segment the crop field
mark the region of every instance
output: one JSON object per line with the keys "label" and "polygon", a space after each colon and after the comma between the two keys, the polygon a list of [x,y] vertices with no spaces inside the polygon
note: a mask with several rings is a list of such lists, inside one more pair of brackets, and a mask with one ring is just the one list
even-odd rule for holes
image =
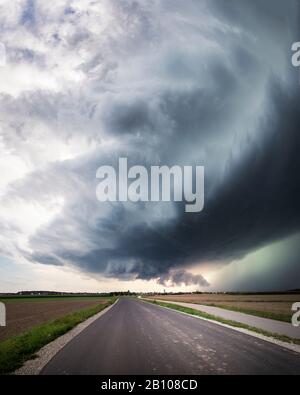
{"label": "crop field", "polygon": [[188,294],[186,295],[156,295],[149,297],[152,299],[158,299],[167,301],[193,303],[214,306],[236,311],[242,312],[258,316],[289,322],[291,321],[292,313],[291,308],[294,302],[300,302],[300,294],[285,294],[263,295],[256,295],[252,294],[246,295],[214,294],[196,294],[192,295]]}
{"label": "crop field", "polygon": [[0,299],[0,302],[5,302],[7,314],[7,323],[6,327],[0,327],[0,342],[10,337],[27,331],[36,326],[55,319],[86,309],[91,308],[98,305],[107,303],[108,299],[103,297],[24,297],[20,298],[6,298]]}

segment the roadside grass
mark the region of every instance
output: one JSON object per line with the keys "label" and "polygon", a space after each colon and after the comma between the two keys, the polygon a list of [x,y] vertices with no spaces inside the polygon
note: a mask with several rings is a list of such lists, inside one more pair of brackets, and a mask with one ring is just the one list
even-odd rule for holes
{"label": "roadside grass", "polygon": [[115,302],[117,298],[110,298],[107,303],[98,305],[88,309],[85,309],[55,320],[47,322],[19,335],[10,338],[0,343],[0,375],[7,374],[13,372],[24,364],[25,361],[35,358],[35,353],[47,344],[66,333],[80,323],[86,320],[104,309]]}
{"label": "roadside grass", "polygon": [[233,327],[245,329],[277,340],[288,343],[300,345],[300,339],[293,339],[287,336],[277,334],[273,333],[235,321],[224,319],[220,317],[186,307],[174,304],[166,303],[155,300],[151,301],[147,299],[143,301],[171,309],[181,312],[193,315],[210,320],[219,322]]}
{"label": "roadside grass", "polygon": [[203,305],[221,308],[226,310],[238,312],[247,314],[260,317],[262,318],[266,318],[289,323],[291,322],[292,316],[291,314],[277,313],[265,311],[262,311],[240,307],[225,305],[217,303],[203,303]]}

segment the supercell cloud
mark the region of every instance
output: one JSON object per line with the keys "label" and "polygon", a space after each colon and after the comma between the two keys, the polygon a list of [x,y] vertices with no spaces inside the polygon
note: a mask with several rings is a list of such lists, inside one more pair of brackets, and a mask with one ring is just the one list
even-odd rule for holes
{"label": "supercell cloud", "polygon": [[[0,4],[0,41],[6,45],[7,65],[0,68],[0,171],[0,255],[19,261],[73,267],[93,277],[99,276],[121,280],[154,279],[165,285],[187,284],[206,288],[210,283],[200,274],[191,274],[189,268],[212,264],[222,267],[258,249],[300,232],[300,185],[299,181],[300,155],[300,91],[298,71],[291,65],[291,44],[300,39],[298,0],[260,0],[142,1],[125,0],[77,1],[58,0],[51,3],[40,0],[6,1]],[[130,165],[205,165],[205,209],[200,213],[186,214],[182,203],[99,203],[96,198],[96,170],[101,165],[117,165],[119,157],[127,157]],[[292,269],[299,266],[299,247],[294,243],[286,271],[282,269],[285,287],[296,287]],[[261,282],[261,288],[268,287],[269,273]],[[244,278],[243,288],[251,287]]]}

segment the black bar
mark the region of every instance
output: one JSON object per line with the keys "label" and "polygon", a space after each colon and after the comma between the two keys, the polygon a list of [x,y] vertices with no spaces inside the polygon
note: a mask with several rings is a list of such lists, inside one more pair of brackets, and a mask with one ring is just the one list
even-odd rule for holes
{"label": "black bar", "polygon": [[[231,392],[242,388],[237,384],[237,376],[140,376],[0,376],[0,383],[2,388],[7,388],[7,393],[13,393],[17,391],[24,393],[37,394],[42,395],[45,391],[60,394],[65,390],[67,394],[80,392],[83,395],[96,394],[100,394],[107,391],[129,393],[160,391],[167,392],[174,391],[178,393],[183,391],[186,392],[197,393],[204,392],[205,388],[216,391],[220,384],[220,390],[228,389]],[[243,376],[243,380],[246,379],[248,389],[255,388],[255,382],[257,377]],[[4,389],[3,394],[6,393]]]}

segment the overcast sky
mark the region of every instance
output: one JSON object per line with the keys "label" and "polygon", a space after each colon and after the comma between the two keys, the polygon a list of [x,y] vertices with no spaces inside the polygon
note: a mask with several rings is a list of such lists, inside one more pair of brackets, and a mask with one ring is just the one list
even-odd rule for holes
{"label": "overcast sky", "polygon": [[[50,2],[42,0],[0,0],[0,41],[6,45],[6,64],[0,68],[0,292],[36,289],[75,291],[144,290],[274,290],[300,288],[300,185],[299,178],[300,156],[300,95],[299,72],[291,64],[291,44],[300,40],[300,6],[298,0],[137,0],[57,0]],[[96,170],[101,165],[116,165],[119,157],[127,157],[130,165],[201,165],[205,167],[205,209],[199,213],[186,213],[182,203],[100,203],[96,198]]]}

